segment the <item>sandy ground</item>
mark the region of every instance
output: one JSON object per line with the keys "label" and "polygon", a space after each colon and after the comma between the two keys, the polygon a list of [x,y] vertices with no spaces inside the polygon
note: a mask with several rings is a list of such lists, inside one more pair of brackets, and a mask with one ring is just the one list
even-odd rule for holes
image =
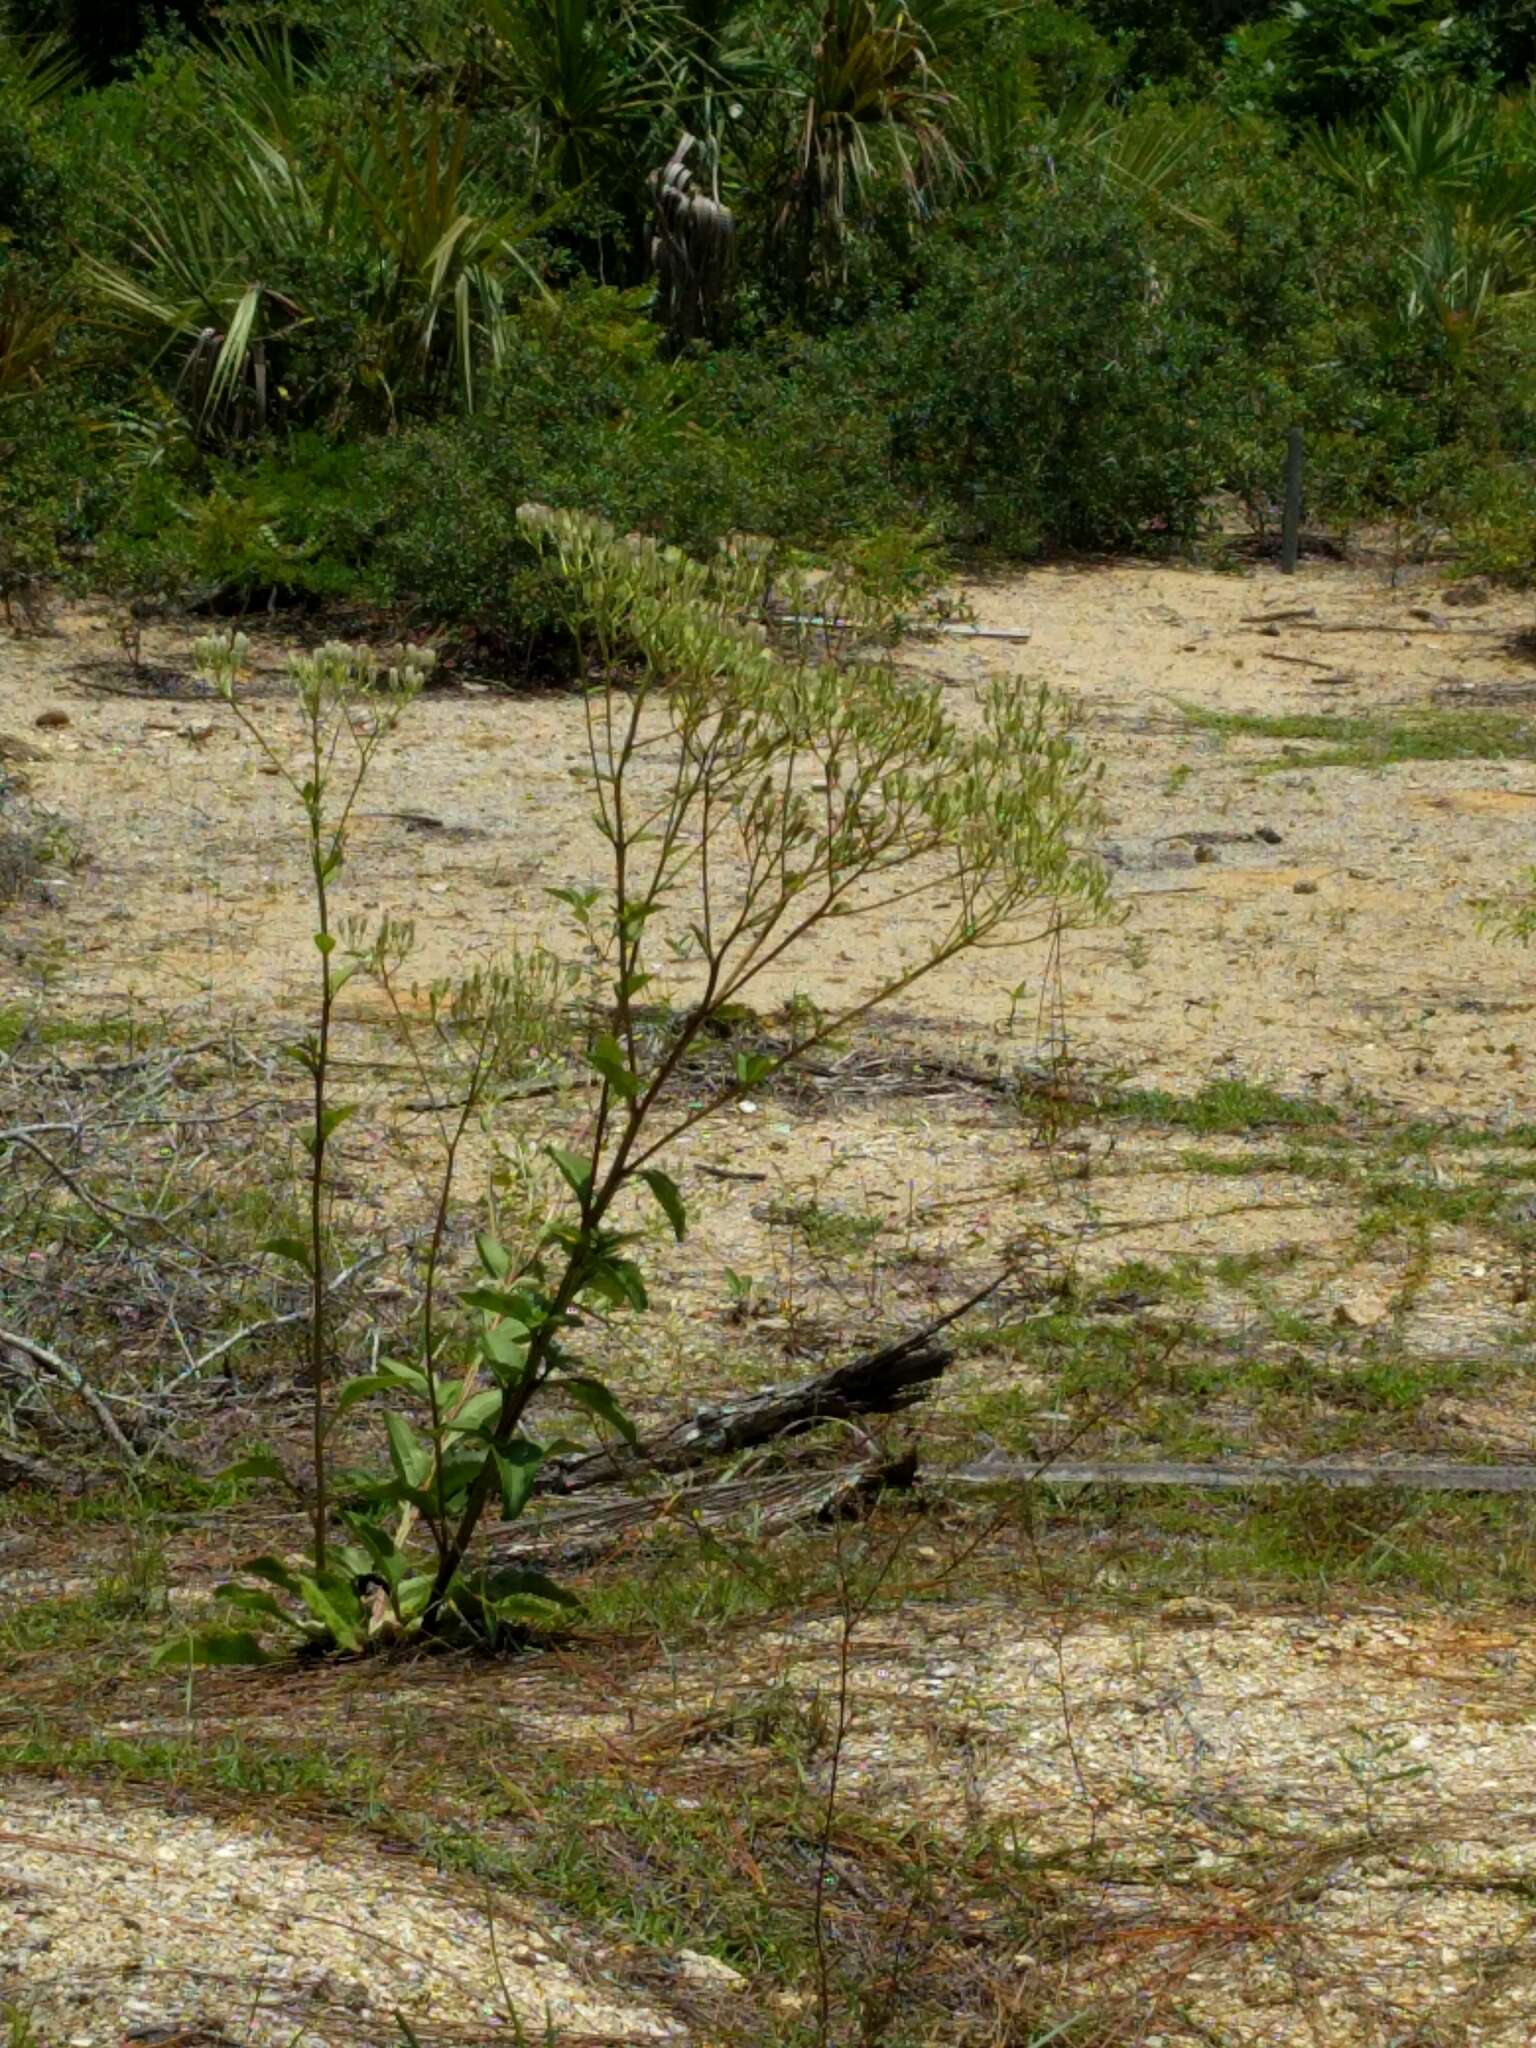
{"label": "sandy ground", "polygon": [[[1301,579],[1125,567],[1043,571],[969,592],[979,622],[1029,627],[1028,644],[945,640],[912,655],[964,707],[983,679],[1048,680],[1078,709],[1108,764],[1106,851],[1129,919],[1122,929],[1069,936],[1061,958],[1062,1004],[1077,1051],[1144,1084],[1190,1089],[1234,1066],[1254,1081],[1334,1093],[1351,1087],[1425,1111],[1519,1112],[1532,1001],[1526,955],[1479,934],[1476,904],[1530,862],[1536,764],[1422,761],[1380,770],[1308,770],[1256,773],[1280,746],[1189,732],[1175,705],[1252,713],[1376,712],[1431,703],[1439,692],[1518,686],[1526,672],[1504,637],[1527,622],[1519,599],[1416,619],[1434,590],[1393,588],[1377,573],[1315,569]],[[29,772],[38,798],[77,828],[92,858],[52,919],[8,925],[6,978],[18,993],[47,965],[61,994],[80,1004],[257,1012],[301,986],[308,919],[289,798],[221,705],[147,702],[87,688],[114,646],[105,621],[78,613],[53,638],[0,646],[0,726],[46,752]],[[381,763],[366,810],[428,812],[443,828],[424,834],[390,814],[361,820],[340,912],[416,917],[424,972],[501,949],[517,934],[551,929],[547,887],[584,883],[598,871],[579,781],[583,712],[573,698],[433,694],[417,705]],[[1039,986],[1043,955],[965,961],[924,985],[917,1004],[926,1032],[949,1043],[997,1042],[1016,986]],[[819,964],[825,997],[857,996],[888,953],[889,933],[853,928]],[[1318,611],[1272,638],[1244,620],[1298,606]],[[1263,826],[1279,843],[1232,838],[1198,863],[1186,834],[1245,835]],[[1401,628],[1342,636],[1316,630],[1327,622]],[[274,702],[269,727],[278,742],[297,722]],[[69,726],[34,732],[34,719],[57,709]],[[185,641],[165,640],[153,654],[185,658]]]}
{"label": "sandy ground", "polygon": [[48,2035],[81,2048],[120,2039],[175,2014],[181,2029],[258,2044],[406,2036],[396,2016],[436,2039],[543,2038],[545,2032],[615,2041],[661,2038],[678,2031],[672,2023],[573,1975],[561,1951],[568,1937],[530,1916],[513,1917],[506,1902],[358,1844],[349,1855],[332,1834],[324,1841],[64,1794],[53,1788],[11,1785],[0,1809],[0,1993],[13,1992]]}
{"label": "sandy ground", "polygon": [[[1048,680],[1074,704],[1108,764],[1105,842],[1125,923],[1066,938],[1051,989],[1044,948],[968,963],[926,982],[890,1030],[892,1044],[977,1063],[1038,1057],[1036,993],[1047,990],[1083,1069],[1185,1094],[1228,1075],[1337,1103],[1365,1095],[1387,1112],[1511,1124],[1531,1117],[1532,981],[1528,955],[1481,932],[1477,906],[1532,864],[1536,763],[1422,762],[1367,769],[1267,768],[1283,745],[1191,731],[1176,710],[1382,713],[1517,691],[1534,677],[1508,644],[1528,609],[1509,597],[1466,611],[1374,572],[1314,568],[1298,579],[1122,566],[1041,571],[969,592],[979,622],[1030,629],[1029,644],[949,639],[910,653],[964,712],[985,679]],[[1005,1820],[1068,1849],[1113,1843],[1122,1865],[1105,1892],[1105,1951],[1067,1969],[1027,1954],[1018,1965],[1086,1995],[1109,1969],[1162,1994],[1181,1971],[1178,2027],[1127,2039],[1249,2048],[1433,2040],[1431,2019],[1496,2048],[1536,2039],[1529,1974],[1533,1725],[1529,1636],[1518,1627],[1238,1616],[1210,1628],[1095,1623],[1047,1636],[991,1609],[929,1628],[919,1652],[861,1648],[850,1770],[854,1788]],[[808,1194],[887,1224],[882,1278],[817,1312],[829,1337],[946,1296],[1012,1239],[1064,1263],[1291,1249],[1284,1297],[1325,1318],[1380,1299],[1401,1341],[1425,1352],[1487,1356],[1525,1329],[1521,1279],[1467,1232],[1443,1235],[1427,1273],[1356,1243],[1350,1205],[1270,1164],[1227,1179],[1168,1170],[1170,1137],[1093,1136],[1047,1170],[977,1091],[936,1079],[926,1087],[740,1116],[691,1138],[680,1159],[692,1194],[708,1166],[754,1179],[712,1184],[693,1247],[666,1276],[673,1328],[652,1393],[706,1388],[722,1347],[723,1265],[773,1278],[751,1338],[774,1353],[801,1330],[798,1271],[771,1202]],[[48,997],[79,1013],[177,1013],[178,1029],[271,1020],[303,999],[309,925],[288,801],[224,708],[108,694],[109,626],[83,611],[51,638],[0,646],[0,730],[36,746],[31,795],[77,833],[89,858],[0,928],[0,1001]],[[379,768],[357,839],[341,914],[415,916],[424,975],[549,929],[548,888],[590,880],[597,865],[578,782],[583,713],[571,697],[440,693],[422,700]],[[104,1824],[117,1829],[111,1914],[183,1912],[182,1871],[225,1857],[255,1957],[276,1939],[272,1887],[303,1900],[302,1868],[279,1843],[226,1842],[208,1822],[90,1811],[61,1794],[20,1789],[4,1794],[0,1902],[33,1945],[24,1983],[78,2002],[61,2039],[106,2044],[133,2014],[122,1982],[102,1994],[68,1943],[46,1960],[50,1885],[95,1912]],[[852,930],[814,962],[817,993],[854,1000],[884,964],[889,935]],[[1519,1403],[1466,1399],[1446,1425],[1474,1444],[1528,1456],[1532,1437]],[[381,2001],[347,1934],[333,1957],[305,1956],[338,1992],[314,2002],[310,2038],[330,2039],[324,2012]],[[1241,1860],[1254,1828],[1316,1860],[1304,1892],[1260,1895]],[[435,2018],[470,2026],[490,1996],[475,1964],[436,1993]],[[468,1905],[442,1897],[445,1951],[481,1954]],[[826,1685],[824,1642],[782,1642],[784,1668]],[[638,2035],[661,2022],[617,1998],[593,2024]],[[276,698],[261,715],[279,744],[295,722]],[[1214,1962],[1208,1933],[1223,1913],[1232,1938]],[[537,2025],[531,1985],[517,1983],[513,2005]],[[168,635],[149,652],[174,664],[185,642]],[[1233,1417],[1233,1449],[1266,1448]],[[557,1971],[558,1998],[597,1997]],[[1263,628],[1294,606],[1318,615]]]}

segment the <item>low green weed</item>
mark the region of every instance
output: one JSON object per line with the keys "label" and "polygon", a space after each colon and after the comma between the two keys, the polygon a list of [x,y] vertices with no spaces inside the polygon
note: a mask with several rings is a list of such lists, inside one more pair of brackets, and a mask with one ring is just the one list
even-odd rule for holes
{"label": "low green weed", "polygon": [[1203,1135],[1238,1134],[1259,1130],[1313,1128],[1338,1122],[1338,1110],[1320,1100],[1287,1096],[1264,1086],[1239,1079],[1213,1081],[1192,1096],[1178,1096],[1159,1090],[1129,1089],[1112,1097],[1112,1112],[1129,1120],[1193,1131]]}
{"label": "low green weed", "polygon": [[1262,739],[1309,744],[1306,753],[1258,763],[1260,769],[1383,768],[1407,762],[1536,760],[1536,724],[1528,717],[1506,712],[1435,710],[1406,711],[1399,714],[1352,717],[1317,714],[1274,716],[1217,712],[1190,705],[1179,707],[1189,726],[1227,738]]}

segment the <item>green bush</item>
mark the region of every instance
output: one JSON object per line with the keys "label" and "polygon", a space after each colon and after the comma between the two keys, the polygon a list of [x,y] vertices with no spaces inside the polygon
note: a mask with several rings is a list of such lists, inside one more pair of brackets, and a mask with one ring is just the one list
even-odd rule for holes
{"label": "green bush", "polygon": [[1095,179],[1084,178],[1008,215],[977,221],[973,235],[943,251],[919,300],[878,336],[897,474],[919,505],[944,520],[954,538],[1031,555],[1049,548],[1135,547],[1153,539],[1188,538],[1201,528],[1209,495],[1222,480],[1224,451],[1208,395],[1224,351],[1221,334],[1191,311],[1177,277],[1163,274],[1144,224]]}
{"label": "green bush", "polygon": [[[632,294],[571,291],[556,312],[529,307],[516,325],[491,401],[483,411],[338,446],[315,432],[291,437],[255,458],[201,458],[182,444],[179,456],[132,473],[113,512],[92,572],[110,587],[223,609],[336,600],[375,606],[452,633],[493,667],[559,665],[569,642],[552,579],[517,524],[517,506],[528,500],[598,510],[626,529],[641,529],[703,555],[733,529],[768,534],[811,548],[863,549],[888,581],[914,580],[906,504],[887,476],[885,427],[869,396],[844,390],[833,352],[808,344],[772,358],[663,361],[660,331],[643,317]],[[862,404],[862,429],[849,429]]]}

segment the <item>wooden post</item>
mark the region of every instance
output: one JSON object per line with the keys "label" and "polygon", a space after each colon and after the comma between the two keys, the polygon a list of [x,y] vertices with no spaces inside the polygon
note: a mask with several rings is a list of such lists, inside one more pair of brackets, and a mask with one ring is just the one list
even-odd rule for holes
{"label": "wooden post", "polygon": [[1294,574],[1298,563],[1302,493],[1303,429],[1295,425],[1289,433],[1285,477],[1281,556],[1280,565],[1283,574]]}

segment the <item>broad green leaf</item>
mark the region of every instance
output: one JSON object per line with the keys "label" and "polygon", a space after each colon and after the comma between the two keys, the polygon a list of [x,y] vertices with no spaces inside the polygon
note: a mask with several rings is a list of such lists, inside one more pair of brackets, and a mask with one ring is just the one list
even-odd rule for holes
{"label": "broad green leaf", "polygon": [[317,932],[313,936],[313,942],[317,951],[324,957],[328,957],[334,950],[337,942],[333,934]]}
{"label": "broad green leaf", "polygon": [[525,1440],[517,1440],[495,1452],[504,1515],[507,1520],[517,1519],[525,1509],[545,1454],[541,1446]]}
{"label": "broad green leaf", "polygon": [[591,1161],[565,1148],[555,1145],[545,1147],[546,1152],[578,1197],[584,1198],[590,1190],[592,1175]]}
{"label": "broad green leaf", "polygon": [[459,1298],[465,1306],[484,1313],[512,1319],[526,1331],[537,1314],[537,1305],[531,1296],[522,1291],[512,1291],[484,1285],[478,1285],[463,1292]]}
{"label": "broad green leaf", "polygon": [[306,1574],[300,1579],[300,1595],[309,1611],[325,1630],[337,1648],[348,1651],[360,1650],[365,1640],[366,1630],[361,1604],[348,1585],[329,1574],[325,1581]]}
{"label": "broad green leaf", "polygon": [[687,1222],[686,1206],[676,1184],[669,1175],[659,1169],[645,1169],[641,1176],[664,1212],[678,1242],[682,1242],[686,1234]]}
{"label": "broad green leaf", "polygon": [[396,1411],[390,1411],[383,1417],[392,1463],[401,1480],[410,1488],[420,1488],[431,1467],[431,1452],[420,1443],[407,1419]]}
{"label": "broad green leaf", "polygon": [[426,1609],[435,1581],[435,1573],[426,1573],[413,1576],[402,1580],[395,1595],[397,1608],[402,1620],[408,1623],[418,1618]]}
{"label": "broad green leaf", "polygon": [[223,1605],[237,1608],[289,1628],[293,1627],[293,1618],[281,1605],[274,1594],[259,1589],[232,1584],[227,1584],[216,1589],[215,1598]]}
{"label": "broad green leaf", "polygon": [[637,1441],[637,1433],[633,1423],[620,1407],[611,1391],[601,1382],[589,1377],[580,1376],[560,1381],[559,1386],[575,1403],[591,1415],[607,1424],[632,1445]]}
{"label": "broad green leaf", "polygon": [[222,1481],[249,1479],[262,1479],[274,1481],[286,1487],[292,1488],[292,1482],[280,1459],[270,1450],[258,1449],[244,1455],[220,1471],[217,1478]]}
{"label": "broad green leaf", "polygon": [[579,1611],[582,1605],[578,1596],[546,1574],[534,1568],[509,1566],[490,1571],[479,1582],[477,1589],[485,1597],[497,1603],[512,1597],[531,1597],[568,1611]]}
{"label": "broad green leaf", "polygon": [[599,1036],[588,1053],[588,1063],[623,1101],[633,1100],[639,1092],[639,1081],[630,1069],[619,1044],[609,1033]]}
{"label": "broad green leaf", "polygon": [[496,1621],[509,1628],[548,1630],[560,1625],[561,1611],[537,1595],[515,1593],[484,1604]]}
{"label": "broad green leaf", "polygon": [[338,1416],[374,1393],[399,1391],[403,1387],[425,1400],[430,1398],[430,1387],[426,1375],[415,1368],[387,1360],[377,1371],[357,1377],[345,1383],[338,1393],[333,1414]]}
{"label": "broad green leaf", "polygon": [[488,1325],[478,1333],[478,1342],[487,1361],[495,1368],[505,1368],[497,1377],[504,1380],[512,1373],[520,1373],[526,1362],[528,1350],[528,1333],[518,1324],[509,1320],[493,1325]]}
{"label": "broad green leaf", "polygon": [[771,1057],[763,1054],[737,1053],[735,1060],[735,1078],[739,1087],[750,1087],[758,1084],[774,1071],[775,1061]]}
{"label": "broad green leaf", "polygon": [[480,1430],[500,1413],[504,1398],[500,1388],[489,1388],[472,1396],[453,1416],[453,1429],[466,1434]]}
{"label": "broad green leaf", "polygon": [[610,1258],[594,1262],[587,1276],[586,1287],[616,1307],[627,1307],[642,1313],[650,1304],[639,1267],[629,1259]]}
{"label": "broad green leaf", "polygon": [[300,1597],[300,1581],[297,1573],[274,1555],[264,1554],[242,1562],[239,1568],[241,1572],[275,1586],[294,1597]]}
{"label": "broad green leaf", "polygon": [[483,1268],[494,1279],[500,1280],[505,1278],[511,1268],[511,1257],[505,1246],[488,1233],[479,1233],[476,1238],[476,1250]]}
{"label": "broad green leaf", "polygon": [[264,1241],[259,1248],[263,1253],[282,1258],[298,1266],[307,1274],[312,1275],[313,1271],[311,1247],[307,1242],[295,1236],[276,1236]]}
{"label": "broad green leaf", "polygon": [[354,1103],[329,1106],[323,1112],[319,1123],[324,1135],[328,1137],[345,1122],[358,1113],[360,1105]]}
{"label": "broad green leaf", "polygon": [[157,1650],[152,1659],[153,1666],[186,1668],[266,1665],[276,1660],[262,1646],[254,1634],[214,1626],[189,1632]]}
{"label": "broad green leaf", "polygon": [[391,1587],[395,1586],[400,1574],[401,1556],[392,1536],[381,1524],[363,1515],[347,1516],[347,1526],[357,1538],[369,1566]]}

